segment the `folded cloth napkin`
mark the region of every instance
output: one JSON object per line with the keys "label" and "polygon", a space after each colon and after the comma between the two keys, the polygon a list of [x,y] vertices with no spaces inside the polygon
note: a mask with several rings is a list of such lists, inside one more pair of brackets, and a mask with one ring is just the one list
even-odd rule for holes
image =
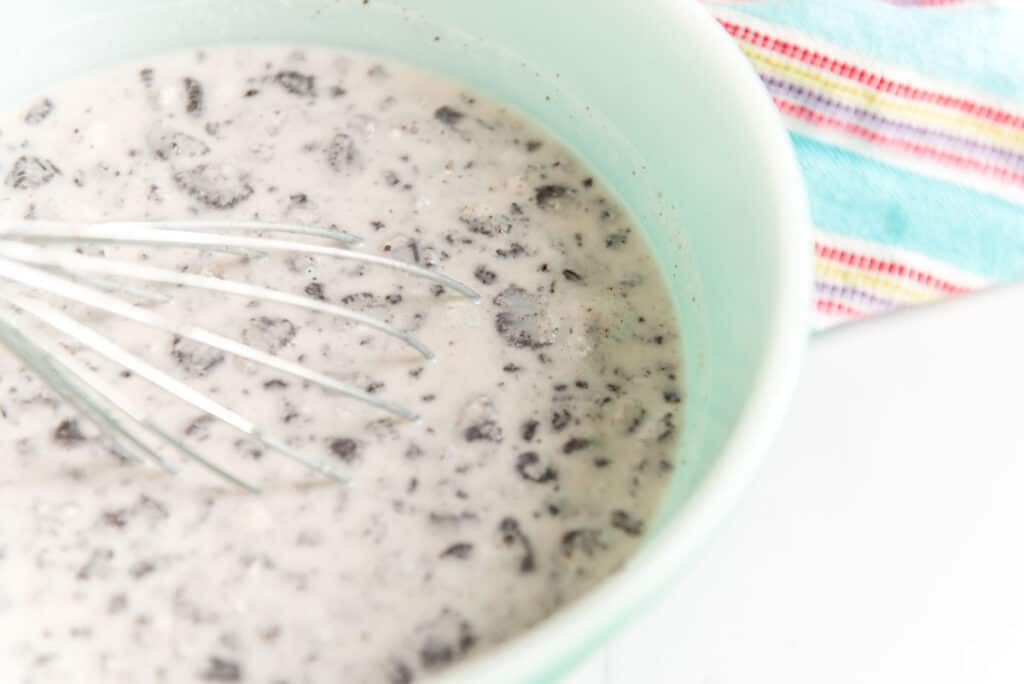
{"label": "folded cloth napkin", "polygon": [[718,0],[705,3],[755,67],[787,125],[806,181],[815,229],[815,328],[822,329],[847,321],[1024,277],[1024,0]]}

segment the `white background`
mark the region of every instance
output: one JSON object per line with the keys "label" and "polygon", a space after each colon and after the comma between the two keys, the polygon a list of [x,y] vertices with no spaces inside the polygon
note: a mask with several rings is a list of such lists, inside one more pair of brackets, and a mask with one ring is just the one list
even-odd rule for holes
{"label": "white background", "polygon": [[1024,288],[1014,286],[853,325],[816,337],[810,346],[802,380],[785,424],[751,488],[680,584],[654,610],[630,626],[602,652],[593,657],[564,684],[727,684],[781,682],[787,684],[1024,682]]}

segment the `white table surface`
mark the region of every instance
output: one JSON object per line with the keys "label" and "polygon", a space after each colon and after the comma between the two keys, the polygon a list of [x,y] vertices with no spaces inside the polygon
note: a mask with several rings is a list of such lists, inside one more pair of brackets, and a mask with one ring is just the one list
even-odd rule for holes
{"label": "white table surface", "polygon": [[811,345],[798,392],[785,425],[743,500],[680,584],[654,609],[581,667],[565,684],[725,684],[783,682],[787,684],[1024,682],[1024,314],[1024,287],[1014,286],[854,325],[817,337]]}

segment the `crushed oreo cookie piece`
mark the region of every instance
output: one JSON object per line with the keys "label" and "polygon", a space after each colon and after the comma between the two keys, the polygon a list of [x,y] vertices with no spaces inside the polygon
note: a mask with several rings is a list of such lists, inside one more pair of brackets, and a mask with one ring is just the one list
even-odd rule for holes
{"label": "crushed oreo cookie piece", "polygon": [[493,284],[497,279],[497,274],[492,270],[480,264],[474,271],[474,277],[480,282],[485,285]]}
{"label": "crushed oreo cookie piece", "polygon": [[438,556],[441,558],[452,558],[461,560],[465,560],[471,557],[474,547],[473,543],[463,542],[459,542],[448,547]]}
{"label": "crushed oreo cookie piece", "polygon": [[326,299],[322,283],[315,281],[311,281],[304,289],[305,294],[315,299],[322,301]]}
{"label": "crushed oreo cookie piece", "polygon": [[520,545],[523,554],[519,564],[519,572],[523,574],[533,572],[536,568],[533,545],[529,538],[523,531],[519,522],[513,517],[504,517],[499,526],[499,530],[502,536],[503,543],[507,546]]}
{"label": "crushed oreo cookie piece", "polygon": [[563,408],[553,412],[551,418],[551,427],[554,432],[561,432],[572,423],[572,415],[568,410]]}
{"label": "crushed oreo cookie piece", "polygon": [[6,185],[18,190],[34,190],[50,182],[57,176],[61,174],[61,170],[51,161],[36,156],[21,156],[14,163],[5,180]]}
{"label": "crushed oreo cookie piece", "polygon": [[166,161],[173,161],[198,158],[209,154],[211,149],[207,143],[193,136],[177,130],[155,129],[147,136],[147,141],[151,150],[157,158]]}
{"label": "crushed oreo cookie piece", "polygon": [[494,301],[501,309],[495,317],[495,327],[500,336],[512,347],[538,349],[552,344],[553,336],[548,330],[541,313],[537,299],[522,288],[511,284],[495,297]]}
{"label": "crushed oreo cookie piece", "polygon": [[187,77],[183,79],[183,84],[185,95],[185,110],[187,114],[193,117],[201,117],[204,113],[204,102],[205,98],[203,85],[197,80],[191,77]]}
{"label": "crushed oreo cookie piece", "polygon": [[543,209],[548,209],[552,208],[556,205],[558,200],[563,198],[571,191],[567,186],[555,184],[546,184],[535,189],[535,200],[538,206]]}
{"label": "crushed oreo cookie piece", "polygon": [[354,439],[346,437],[332,439],[329,447],[333,456],[348,464],[358,461],[361,455],[362,448],[359,442]]}
{"label": "crushed oreo cookie piece", "polygon": [[245,343],[255,348],[272,354],[276,354],[290,344],[294,339],[297,333],[297,328],[289,319],[276,317],[260,316],[249,320],[248,324],[242,329],[242,338]]}
{"label": "crushed oreo cookie piece", "polygon": [[208,660],[206,668],[199,674],[200,679],[207,682],[241,682],[243,675],[241,666],[234,661],[215,656],[210,656]]}
{"label": "crushed oreo cookie piece", "polygon": [[249,184],[247,174],[227,166],[219,165],[200,164],[196,167],[174,173],[175,184],[190,196],[208,207],[216,209],[228,209],[233,208],[253,195],[255,189]]}
{"label": "crushed oreo cookie piece", "polygon": [[358,151],[352,137],[345,133],[336,133],[325,149],[326,160],[328,164],[334,171],[339,172],[343,171],[348,167],[354,164],[358,159]]}
{"label": "crushed oreo cookie piece", "polygon": [[77,445],[86,439],[77,420],[71,419],[66,419],[61,422],[53,432],[53,440],[65,447]]}
{"label": "crushed oreo cookie piece", "polygon": [[23,120],[28,126],[36,126],[40,124],[50,116],[54,108],[54,104],[51,99],[44,97],[31,106],[26,113]]}
{"label": "crushed oreo cookie piece", "polygon": [[399,659],[390,663],[388,667],[387,678],[387,684],[412,684],[415,678],[412,668],[407,664]]}
{"label": "crushed oreo cookie piece", "polygon": [[477,638],[469,621],[449,609],[444,609],[439,617],[431,623],[420,628],[428,635],[419,650],[421,666],[430,671],[452,663],[470,651],[477,642]]}
{"label": "crushed oreo cookie piece", "polygon": [[605,241],[605,246],[609,249],[618,249],[625,245],[628,241],[630,232],[627,228],[623,230],[617,231],[609,234]]}
{"label": "crushed oreo cookie piece", "polygon": [[618,529],[631,536],[639,536],[643,534],[645,529],[645,524],[643,520],[632,516],[624,510],[618,509],[611,512],[610,520],[612,527]]}
{"label": "crushed oreo cookie piece", "polygon": [[463,432],[464,439],[468,442],[484,441],[491,442],[498,442],[502,441],[502,430],[495,420],[486,419],[474,424],[466,428]]}
{"label": "crushed oreo cookie piece", "polygon": [[479,396],[470,400],[463,409],[458,420],[463,439],[468,442],[484,442],[499,443],[503,441],[503,430],[499,422],[497,409],[492,399],[487,396]]}
{"label": "crushed oreo cookie piece", "polygon": [[608,548],[604,542],[601,530],[586,528],[580,528],[568,531],[562,536],[561,547],[563,555],[567,558],[573,558],[578,552],[587,556],[591,556],[600,551]]}
{"label": "crushed oreo cookie piece", "polygon": [[527,250],[521,243],[513,242],[506,248],[498,248],[495,252],[498,257],[505,259],[522,257],[527,254]]}
{"label": "crushed oreo cookie piece", "polygon": [[284,90],[293,95],[305,97],[311,97],[316,95],[315,81],[315,77],[311,75],[301,73],[293,70],[278,72],[274,77],[274,82],[283,88]]}
{"label": "crushed oreo cookie piece", "polygon": [[447,105],[444,105],[435,110],[434,117],[444,125],[454,127],[465,117],[464,113]]}
{"label": "crushed oreo cookie piece", "polygon": [[592,444],[592,440],[586,438],[572,437],[562,446],[562,453],[569,454],[589,448]]}
{"label": "crushed oreo cookie piece", "polygon": [[557,471],[549,466],[542,466],[540,463],[540,457],[536,452],[530,451],[521,453],[517,458],[516,465],[516,470],[523,479],[537,483],[545,483],[557,480],[558,476]]}
{"label": "crushed oreo cookie piece", "polygon": [[206,376],[225,361],[225,354],[217,349],[176,335],[172,342],[171,355],[178,365],[189,374],[195,376]]}

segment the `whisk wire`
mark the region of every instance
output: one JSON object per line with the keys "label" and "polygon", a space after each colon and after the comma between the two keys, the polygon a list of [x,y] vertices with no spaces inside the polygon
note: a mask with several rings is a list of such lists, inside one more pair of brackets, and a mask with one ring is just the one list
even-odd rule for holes
{"label": "whisk wire", "polygon": [[[473,289],[444,274],[409,262],[331,246],[261,236],[265,233],[282,233],[352,244],[362,241],[358,237],[337,229],[250,221],[135,221],[86,224],[49,221],[0,221],[0,279],[79,304],[237,356],[307,381],[408,420],[418,419],[415,413],[361,389],[201,327],[179,322],[116,296],[120,294],[151,304],[171,301],[158,292],[138,289],[109,278],[190,288],[289,305],[365,325],[404,342],[429,360],[433,353],[409,332],[352,309],[255,285],[106,258],[44,248],[46,244],[104,244],[178,248],[261,256],[280,251],[349,260],[384,267],[433,282],[476,302],[480,298]],[[234,484],[254,493],[256,488],[211,461],[162,428],[65,351],[21,334],[12,319],[4,316],[0,320],[0,344],[8,348],[58,394],[98,426],[114,450],[132,460],[151,460],[167,470],[172,470],[159,453],[135,433],[144,432]],[[322,475],[343,483],[348,480],[321,461],[306,456],[279,437],[261,430],[255,423],[159,369],[83,323],[35,298],[0,288],[0,301],[38,320],[194,408],[244,434],[265,447]]]}
{"label": "whisk wire", "polygon": [[[130,230],[148,229],[221,234],[225,232],[248,232],[293,234],[309,237],[323,238],[345,244],[355,245],[363,243],[363,238],[342,230],[295,224],[262,222],[258,221],[162,221],[113,221],[88,224],[94,226],[101,225],[119,229]],[[33,220],[5,221],[0,228],[0,234],[34,234],[44,231],[58,232],[66,229],[71,223],[60,221]]]}
{"label": "whisk wire", "polygon": [[81,343],[126,369],[137,374],[171,395],[237,430],[286,457],[300,463],[312,471],[325,475],[343,483],[347,481],[324,465],[299,453],[286,445],[281,440],[267,437],[254,423],[228,408],[170,376],[76,320],[42,303],[18,296],[9,296],[0,291],[0,298],[19,309]]}
{"label": "whisk wire", "polygon": [[78,242],[115,243],[125,245],[158,245],[190,248],[237,248],[271,252],[289,252],[325,256],[377,265],[409,274],[439,284],[472,300],[478,300],[480,296],[476,291],[457,280],[441,273],[397,259],[359,252],[353,250],[270,238],[227,235],[153,228],[145,223],[98,224],[88,225],[47,223],[37,228],[0,227],[0,235],[13,237],[32,242]]}
{"label": "whisk wire", "polygon": [[[81,284],[112,294],[120,294],[130,298],[139,304],[165,304],[170,301],[170,297],[155,291],[132,287],[119,282],[103,280],[99,277],[92,277],[80,272],[73,271],[53,265],[39,262],[43,267],[49,270],[57,270],[61,271]],[[4,248],[0,246],[0,253],[6,252]],[[26,259],[17,259],[21,261],[29,261]]]}
{"label": "whisk wire", "polygon": [[24,284],[136,322],[255,362],[265,366],[309,381],[326,388],[356,399],[405,419],[416,420],[418,415],[406,409],[368,393],[361,389],[300,365],[283,360],[244,344],[197,326],[175,324],[165,317],[133,306],[121,300],[38,269],[0,258],[0,271],[8,278]]}
{"label": "whisk wire", "polygon": [[402,341],[413,348],[427,359],[433,358],[433,353],[413,335],[390,324],[354,310],[309,298],[296,296],[276,290],[222,279],[179,272],[104,258],[86,256],[78,254],[54,252],[36,247],[0,241],[0,255],[22,262],[55,267],[78,277],[82,272],[97,273],[171,285],[191,287],[232,295],[281,303],[304,309],[328,314],[370,327]]}
{"label": "whisk wire", "polygon": [[[136,405],[102,380],[95,371],[91,371],[69,354],[58,349],[53,345],[43,340],[29,341],[14,326],[9,318],[0,316],[0,342],[8,345],[28,366],[32,365],[34,371],[42,375],[47,370],[36,367],[37,357],[45,354],[51,364],[58,367],[57,372],[46,374],[46,381],[52,386],[61,384],[65,377],[60,372],[60,368],[79,379],[79,390],[84,393],[83,385],[128,419],[131,424],[144,430],[158,440],[169,445],[190,459],[198,463],[220,477],[252,493],[259,493],[257,488],[206,458],[182,441],[169,433],[136,407]],[[134,444],[169,474],[177,472],[156,451],[119,423],[112,421],[117,425],[116,432]],[[106,424],[109,414],[101,410],[97,411],[81,411],[99,425]],[[32,347],[36,347],[38,352],[33,355]],[[134,456],[130,460],[139,460]]]}
{"label": "whisk wire", "polygon": [[[59,395],[83,415],[100,427],[112,448],[119,454],[128,460],[140,463],[151,460],[167,472],[174,473],[174,469],[156,452],[130,432],[121,422],[111,416],[110,412],[104,410],[95,399],[89,397],[90,393],[69,377],[75,372],[66,366],[62,369],[68,373],[61,372],[60,363],[51,355],[41,351],[41,345],[28,341],[11,323],[7,318],[0,320],[0,341],[12,351],[25,365],[42,379]],[[94,386],[94,394],[99,393]]]}

